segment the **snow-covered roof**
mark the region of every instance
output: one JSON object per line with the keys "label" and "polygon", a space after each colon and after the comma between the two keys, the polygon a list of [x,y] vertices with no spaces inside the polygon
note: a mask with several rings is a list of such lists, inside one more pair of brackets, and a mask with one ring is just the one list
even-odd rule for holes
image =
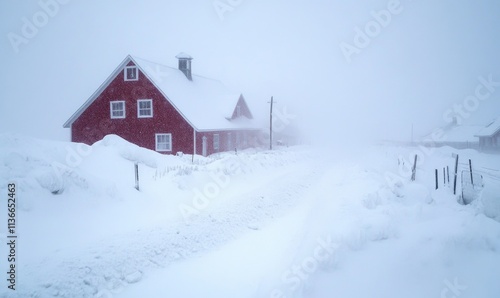
{"label": "snow-covered roof", "polygon": [[478,137],[485,137],[492,136],[499,132],[500,130],[500,117],[490,123],[485,127],[484,127],[475,135]]}
{"label": "snow-covered roof", "polygon": [[241,117],[237,119],[230,120],[237,103],[241,95],[240,93],[230,91],[226,86],[219,81],[201,76],[196,75],[192,75],[192,81],[187,79],[183,72],[176,68],[153,62],[137,57],[129,55],[125,59],[112,74],[78,111],[63,125],[68,128],[101,93],[109,84],[123,69],[131,60],[140,70],[158,89],[171,103],[177,110],[197,131],[255,129],[260,129],[252,119]]}
{"label": "snow-covered roof", "polygon": [[[481,130],[482,126],[476,125],[450,125],[441,129],[443,134],[442,141],[445,142],[459,143],[462,142],[478,142],[477,135],[476,137],[477,132]],[[432,137],[434,133],[431,133],[423,137],[424,140],[430,140],[434,141]]]}
{"label": "snow-covered roof", "polygon": [[477,142],[478,140],[475,135],[482,127],[478,125],[458,125],[452,127],[445,131],[443,139],[448,142]]}

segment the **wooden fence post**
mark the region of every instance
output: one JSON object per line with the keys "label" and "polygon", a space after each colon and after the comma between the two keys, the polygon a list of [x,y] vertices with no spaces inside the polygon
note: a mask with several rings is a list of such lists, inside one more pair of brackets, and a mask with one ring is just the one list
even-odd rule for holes
{"label": "wooden fence post", "polygon": [[438,187],[438,169],[435,169],[435,185],[436,183],[435,188],[437,191]]}
{"label": "wooden fence post", "polygon": [[474,188],[474,184],[473,177],[472,168],[471,159],[469,159],[469,165],[470,173],[471,183]]}
{"label": "wooden fence post", "polygon": [[443,167],[443,186],[446,185],[446,178],[445,167]]}
{"label": "wooden fence post", "polygon": [[138,164],[137,162],[134,164],[135,168],[135,187],[139,192],[139,177]]}
{"label": "wooden fence post", "polygon": [[447,176],[447,180],[448,186],[450,182],[449,175],[449,166],[446,166]]}
{"label": "wooden fence post", "polygon": [[415,181],[416,177],[416,173],[417,159],[417,155],[415,155],[413,169],[412,167],[412,172],[411,181]]}
{"label": "wooden fence post", "polygon": [[453,194],[456,195],[457,179],[458,166],[459,156],[460,155],[456,154],[455,168],[454,179],[454,187]]}

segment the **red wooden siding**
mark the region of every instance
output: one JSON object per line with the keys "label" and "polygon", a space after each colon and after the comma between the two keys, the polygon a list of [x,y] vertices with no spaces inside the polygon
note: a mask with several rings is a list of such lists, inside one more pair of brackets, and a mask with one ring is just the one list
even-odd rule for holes
{"label": "red wooden siding", "polygon": [[[109,134],[116,134],[130,142],[149,149],[155,150],[155,133],[172,133],[172,152],[164,153],[175,153],[181,151],[187,153],[192,153],[193,129],[189,124],[163,96],[151,82],[139,70],[139,81],[124,81],[123,71],[121,71],[98,97],[80,116],[72,125],[72,141],[92,144]],[[153,109],[153,118],[137,118],[137,99],[152,99]],[[110,101],[125,100],[126,119],[110,119]]]}
{"label": "red wooden siding", "polygon": [[[138,81],[125,81],[123,68],[103,91],[79,116],[71,125],[72,141],[92,144],[100,140],[109,134],[115,134],[130,142],[152,150],[156,150],[156,134],[172,134],[172,151],[160,153],[175,154],[180,151],[189,154],[193,154],[194,129],[140,70],[138,70]],[[203,136],[207,137],[206,155],[219,152],[254,147],[259,143],[257,130],[248,130],[244,131],[220,131],[196,132],[196,154],[203,154]],[[153,117],[149,118],[138,118],[137,102],[142,99],[152,99]],[[110,105],[111,101],[125,101],[125,119],[111,119],[110,112]],[[241,108],[241,115],[251,118],[251,113],[241,96],[238,102]],[[213,137],[216,133],[220,135],[219,149],[214,151]],[[131,60],[126,66],[135,66]],[[236,108],[232,117],[236,116]],[[228,133],[231,133],[230,142]]]}
{"label": "red wooden siding", "polygon": [[[203,137],[207,137],[207,155],[209,155],[220,152],[229,151],[240,150],[248,148],[255,147],[262,145],[259,138],[259,131],[212,131],[210,132],[198,132],[196,135],[196,153],[200,156],[203,152]],[[219,150],[214,150],[214,135],[219,133]],[[228,147],[228,133],[231,133],[231,147]],[[237,138],[239,138],[239,142],[237,142]]]}
{"label": "red wooden siding", "polygon": [[238,117],[237,112],[237,108],[239,105],[240,109],[241,116],[244,116],[250,119],[252,119],[253,118],[249,108],[244,100],[243,96],[240,96],[239,100],[238,101],[231,117],[231,119],[234,119]]}

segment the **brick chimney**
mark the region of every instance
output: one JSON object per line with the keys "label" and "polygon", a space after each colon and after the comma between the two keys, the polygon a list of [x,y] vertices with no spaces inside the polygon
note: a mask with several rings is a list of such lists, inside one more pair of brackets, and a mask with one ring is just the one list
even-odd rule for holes
{"label": "brick chimney", "polygon": [[193,59],[191,56],[183,52],[180,52],[176,57],[178,60],[178,68],[184,73],[188,80],[192,81],[191,62]]}

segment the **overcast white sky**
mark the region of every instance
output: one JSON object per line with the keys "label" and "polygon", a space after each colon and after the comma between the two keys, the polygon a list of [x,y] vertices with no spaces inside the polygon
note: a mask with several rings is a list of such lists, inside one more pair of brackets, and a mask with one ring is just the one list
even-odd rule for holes
{"label": "overcast white sky", "polygon": [[[356,27],[364,31],[376,19],[370,12],[386,10],[392,1],[385,0],[331,1],[264,0],[102,1],[60,0],[56,10],[44,26],[42,3],[55,3],[51,0],[35,1],[0,0],[0,46],[4,69],[1,73],[0,104],[0,132],[13,132],[48,139],[69,140],[69,132],[61,126],[87,99],[128,53],[176,67],[175,55],[183,51],[194,57],[193,72],[218,79],[235,88],[241,90],[256,112],[267,111],[269,96],[274,95],[280,109],[286,108],[297,116],[296,123],[318,140],[338,140],[349,136],[351,140],[370,138],[387,138],[409,139],[412,122],[418,135],[445,124],[442,116],[455,104],[463,103],[466,97],[474,94],[480,76],[500,82],[500,1],[430,0],[401,0],[387,25],[373,34],[368,44],[350,57],[352,61],[348,62],[340,47],[342,41],[355,47]],[[466,120],[470,123],[484,123],[500,115],[500,85],[487,100],[481,101]],[[32,21],[36,16],[41,27],[31,36],[23,35],[24,18]],[[234,6],[221,17],[214,7],[214,2]],[[24,43],[13,46],[12,35],[26,38]]]}

